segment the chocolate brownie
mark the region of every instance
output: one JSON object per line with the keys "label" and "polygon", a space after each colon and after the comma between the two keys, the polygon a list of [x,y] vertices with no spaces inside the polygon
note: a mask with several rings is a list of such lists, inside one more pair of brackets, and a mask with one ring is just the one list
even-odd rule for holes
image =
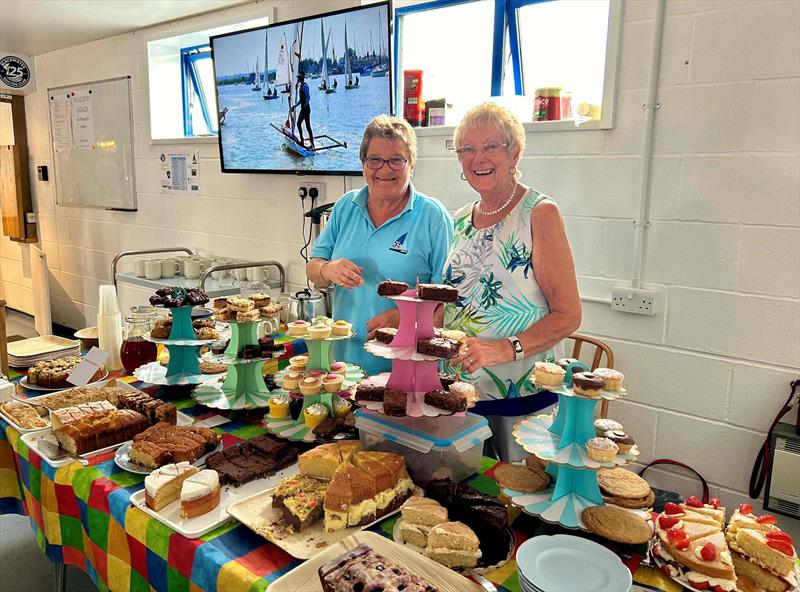
{"label": "chocolate brownie", "polygon": [[386,415],[391,416],[402,417],[406,415],[407,397],[406,393],[402,391],[387,389],[384,395],[384,411]]}
{"label": "chocolate brownie", "polygon": [[263,435],[248,441],[242,442],[210,455],[206,458],[206,466],[217,471],[220,477],[221,484],[233,484],[239,486],[250,481],[267,476],[290,465],[297,460],[298,451],[284,442],[275,439],[268,435]]}
{"label": "chocolate brownie", "polygon": [[185,300],[185,304],[189,305],[196,306],[208,303],[210,300],[205,291],[198,287],[189,289],[186,293]]}
{"label": "chocolate brownie", "polygon": [[429,300],[452,303],[456,302],[459,294],[457,289],[447,285],[441,284],[418,284],[417,289],[417,298],[424,300]]}
{"label": "chocolate brownie", "polygon": [[385,327],[375,330],[375,336],[376,340],[385,344],[389,345],[393,341],[397,334],[398,330],[392,327]]}
{"label": "chocolate brownie", "polygon": [[293,420],[297,420],[299,417],[303,407],[303,401],[302,397],[292,397],[289,404],[290,410],[290,414]]}
{"label": "chocolate brownie", "polygon": [[343,427],[347,430],[354,430],[355,428],[356,419],[355,415],[351,410],[343,419]]}
{"label": "chocolate brownie", "polygon": [[379,283],[377,289],[378,296],[398,296],[408,290],[408,284],[402,282],[386,280]]}
{"label": "chocolate brownie", "polygon": [[256,359],[261,357],[261,349],[259,345],[246,345],[238,352],[238,357],[241,359]]}
{"label": "chocolate brownie", "polygon": [[467,407],[466,397],[462,395],[442,390],[434,390],[426,393],[424,399],[426,404],[451,412],[456,412],[465,411]]}
{"label": "chocolate brownie", "polygon": [[457,355],[461,346],[460,342],[451,339],[440,337],[431,337],[421,339],[417,341],[417,352],[423,354],[437,357],[447,359],[451,358]]}
{"label": "chocolate brownie", "polygon": [[357,386],[356,393],[356,400],[371,401],[383,401],[386,388],[383,386],[372,384],[362,382],[362,383]]}
{"label": "chocolate brownie", "polygon": [[444,389],[448,389],[453,383],[458,381],[460,379],[454,374],[450,374],[440,373],[439,378],[441,382]]}

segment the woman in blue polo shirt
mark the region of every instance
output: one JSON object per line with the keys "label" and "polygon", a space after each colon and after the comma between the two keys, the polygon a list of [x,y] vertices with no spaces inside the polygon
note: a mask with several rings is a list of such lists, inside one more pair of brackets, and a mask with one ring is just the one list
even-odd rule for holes
{"label": "woman in blue polo shirt", "polygon": [[411,182],[416,156],[416,139],[413,129],[402,119],[382,115],[374,118],[366,127],[360,149],[366,186],[343,195],[334,207],[329,221],[315,243],[307,269],[308,278],[318,287],[336,285],[333,297],[334,317],[352,322],[356,337],[338,342],[335,347],[335,358],[360,365],[370,374],[389,370],[389,362],[366,353],[362,345],[376,328],[398,325],[397,309],[392,301],[377,295],[377,284],[386,279],[407,282],[411,287],[418,283],[441,283],[444,264],[453,232],[453,219],[440,202],[415,190]]}

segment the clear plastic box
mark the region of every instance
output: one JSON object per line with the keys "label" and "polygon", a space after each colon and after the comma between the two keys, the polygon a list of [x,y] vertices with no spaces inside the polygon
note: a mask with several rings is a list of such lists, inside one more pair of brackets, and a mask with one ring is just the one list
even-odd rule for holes
{"label": "clear plastic box", "polygon": [[422,485],[435,478],[448,477],[455,481],[463,480],[479,471],[483,449],[483,443],[492,435],[486,418],[467,412],[463,417],[447,416],[414,418],[410,417],[393,417],[360,408],[355,413],[361,441],[366,449],[398,453],[405,457],[409,474],[415,483]]}

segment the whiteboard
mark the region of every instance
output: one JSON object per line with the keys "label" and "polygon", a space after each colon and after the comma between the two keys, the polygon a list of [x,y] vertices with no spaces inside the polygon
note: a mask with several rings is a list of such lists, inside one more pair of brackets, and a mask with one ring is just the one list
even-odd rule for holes
{"label": "whiteboard", "polygon": [[95,207],[135,212],[136,206],[132,111],[130,77],[112,79],[48,89],[48,108],[57,204],[64,206]]}

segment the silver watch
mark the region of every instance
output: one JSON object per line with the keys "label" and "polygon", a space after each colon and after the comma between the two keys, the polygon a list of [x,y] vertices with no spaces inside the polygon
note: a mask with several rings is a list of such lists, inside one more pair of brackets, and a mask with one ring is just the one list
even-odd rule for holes
{"label": "silver watch", "polygon": [[525,356],[523,347],[519,339],[515,336],[511,336],[506,338],[511,344],[513,348],[515,355],[515,361],[522,360]]}

